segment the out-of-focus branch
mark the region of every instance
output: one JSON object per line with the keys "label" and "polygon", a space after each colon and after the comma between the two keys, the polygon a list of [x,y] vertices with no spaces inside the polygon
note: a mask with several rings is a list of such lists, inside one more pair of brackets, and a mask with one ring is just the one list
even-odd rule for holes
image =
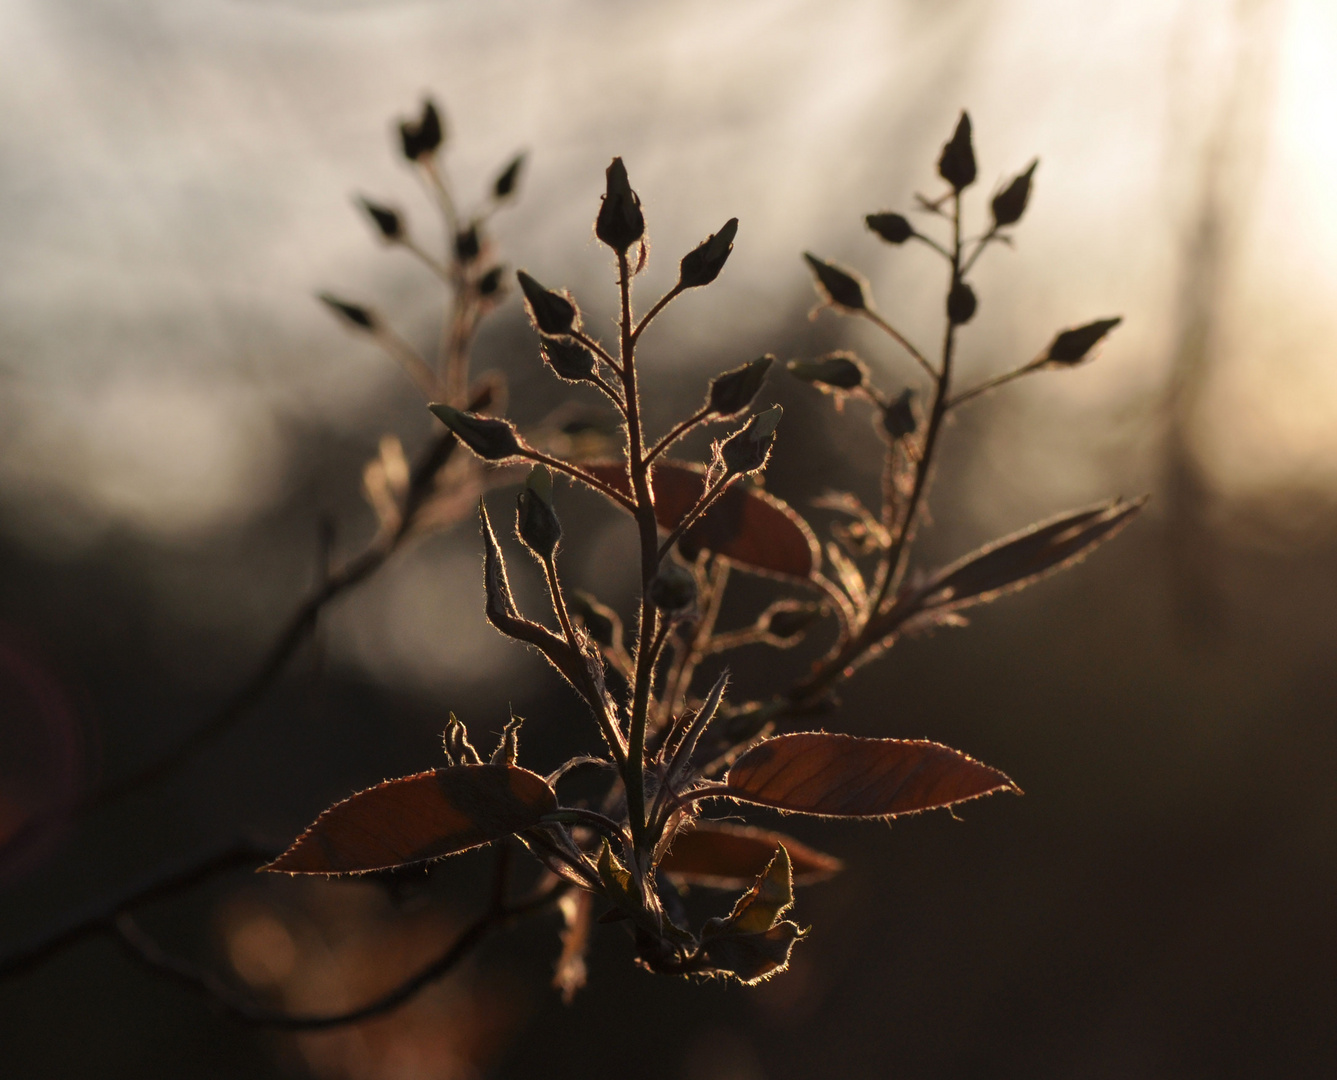
{"label": "out-of-focus branch", "polygon": [[288,1031],[316,1031],[353,1025],[392,1012],[455,968],[492,933],[526,915],[541,910],[559,899],[571,886],[563,880],[511,906],[497,900],[462,932],[453,943],[431,962],[387,992],[361,1006],[338,1013],[294,1015],[259,1005],[221,981],[212,973],[166,951],[126,913],[115,919],[114,930],[131,957],[146,968],[212,1000],[226,1014],[244,1023]]}

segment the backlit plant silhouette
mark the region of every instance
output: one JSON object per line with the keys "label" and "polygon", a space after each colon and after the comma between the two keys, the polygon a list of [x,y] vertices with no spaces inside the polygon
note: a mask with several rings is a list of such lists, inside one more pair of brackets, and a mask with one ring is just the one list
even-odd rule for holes
{"label": "backlit plant silhouette", "polygon": [[[912,554],[946,417],[979,394],[1028,373],[1082,362],[1119,320],[1105,319],[1060,332],[1029,364],[962,391],[953,379],[958,340],[977,309],[969,272],[1023,215],[1031,192],[1034,163],[991,198],[989,226],[973,237],[965,236],[963,194],[977,180],[969,119],[964,114],[937,162],[943,193],[917,197],[919,212],[946,232],[939,240],[895,212],[868,215],[868,227],[891,245],[918,243],[945,262],[947,282],[942,346],[931,360],[879,313],[859,275],[806,254],[824,305],[875,324],[921,368],[926,394],[874,386],[866,364],[846,351],[788,364],[790,374],[833,396],[870,405],[884,460],[880,506],[872,511],[844,492],[822,500],[842,518],[824,546],[797,512],[756,483],[783,431],[780,407],[763,405],[774,358],[765,356],[715,377],[700,408],[662,435],[645,430],[638,346],[658,314],[685,292],[714,283],[730,256],[738,222],[732,219],[682,258],[677,284],[638,315],[632,285],[647,259],[644,213],[620,158],[610,164],[594,233],[614,256],[619,307],[617,341],[604,343],[584,327],[576,299],[521,272],[517,276],[547,365],[560,380],[596,386],[621,424],[621,457],[613,461],[554,456],[542,437],[520,431],[468,390],[464,366],[421,384],[437,397],[431,410],[482,463],[531,467],[517,500],[514,528],[546,582],[551,612],[519,611],[492,522],[481,504],[485,617],[498,631],[538,652],[568,683],[590,717],[591,749],[545,777],[520,765],[518,720],[512,719],[490,756],[478,752],[453,714],[444,735],[446,765],[372,787],[328,809],[268,870],[305,874],[359,874],[419,863],[487,844],[498,844],[502,869],[517,840],[542,863],[546,876],[526,901],[507,901],[503,874],[489,917],[493,923],[560,901],[567,923],[557,980],[569,995],[581,984],[592,919],[627,927],[641,965],[658,972],[726,976],[752,983],[784,969],[803,928],[789,917],[793,884],[833,874],[838,862],[778,833],[710,819],[748,805],[829,817],[887,819],[1016,788],[1007,776],[954,749],[926,741],[785,730],[822,707],[841,683],[909,631],[964,622],[962,612],[1078,559],[1127,523],[1142,503],[1114,500],[1031,527],[939,569],[914,568]],[[612,609],[571,587],[560,558],[562,478],[600,493],[629,516],[639,541],[636,621],[625,633]],[[706,686],[695,678],[702,661],[750,643],[785,649],[808,635],[823,635],[830,647],[797,681],[744,701],[731,698],[727,672]],[[801,596],[778,599],[749,627],[725,632],[716,627],[723,597],[734,572],[764,574]],[[742,890],[731,909],[694,924],[677,890],[691,883]],[[597,800],[563,797],[564,778],[576,768],[602,769],[607,788]],[[677,461],[671,454],[681,437],[705,424],[720,432],[704,462]],[[339,305],[352,322],[378,333],[366,311]],[[475,493],[489,482],[473,472]]]}

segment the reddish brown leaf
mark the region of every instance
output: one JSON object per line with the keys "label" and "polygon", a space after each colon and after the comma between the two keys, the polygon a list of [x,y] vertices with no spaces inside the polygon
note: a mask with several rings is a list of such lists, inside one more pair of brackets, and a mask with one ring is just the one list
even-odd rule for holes
{"label": "reddish brown leaf", "polygon": [[825,816],[882,818],[944,806],[1004,790],[1020,791],[1006,775],[948,747],[928,741],[863,738],[840,734],[809,732],[782,735],[762,741],[741,756],[728,772],[721,795],[782,810]]}
{"label": "reddish brown leaf", "polygon": [[919,599],[918,608],[953,610],[989,601],[1004,593],[1022,588],[1046,574],[1078,560],[1099,544],[1119,532],[1147,501],[1143,498],[1133,501],[1113,500],[1088,509],[1067,514],[992,543],[934,574],[915,594]]}
{"label": "reddish brown leaf", "polygon": [[687,882],[717,888],[740,888],[749,886],[767,869],[781,845],[787,850],[792,864],[793,880],[796,885],[806,885],[829,878],[844,866],[839,859],[811,848],[787,835],[758,828],[718,822],[699,822],[696,826],[677,835],[669,852],[659,865],[659,869]]}
{"label": "reddish brown leaf", "polygon": [[542,777],[516,766],[470,764],[443,768],[384,782],[329,807],[285,853],[263,869],[292,873],[335,874],[366,872],[441,857],[486,844],[539,824],[541,817],[558,809],[555,793]]}
{"label": "reddish brown leaf", "polygon": [[[689,558],[702,548],[720,556],[744,570],[806,580],[820,564],[820,550],[816,537],[805,521],[788,504],[749,483],[733,483],[679,542]],[[676,527],[706,491],[703,467],[677,462],[660,462],[653,469],[653,486],[658,524],[666,531]],[[583,466],[592,474],[619,491],[630,494],[630,486],[622,463],[596,463]]]}

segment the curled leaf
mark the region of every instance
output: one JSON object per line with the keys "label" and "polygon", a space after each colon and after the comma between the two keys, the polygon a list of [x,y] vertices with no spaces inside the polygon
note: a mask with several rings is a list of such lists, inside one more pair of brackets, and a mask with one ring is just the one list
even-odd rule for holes
{"label": "curled leaf", "polygon": [[717,822],[703,821],[677,835],[668,853],[659,864],[659,870],[685,882],[716,888],[737,888],[746,886],[764,872],[783,846],[791,860],[794,884],[805,885],[827,879],[839,871],[843,865],[839,859],[816,850],[787,835],[754,827]]}
{"label": "curled leaf", "polygon": [[341,874],[373,871],[442,857],[495,841],[538,825],[543,816],[558,809],[556,795],[542,777],[516,766],[466,764],[434,770],[381,783],[330,807],[277,859],[263,869],[298,874]]}
{"label": "curled leaf", "polygon": [[793,904],[791,861],[785,847],[780,846],[748,892],[741,897],[728,919],[709,919],[703,929],[701,950],[716,970],[733,975],[746,984],[753,984],[786,969],[793,943],[804,934],[797,924],[781,919]]}
{"label": "curled leaf", "polygon": [[[806,581],[820,564],[820,550],[816,537],[805,521],[783,501],[753,485],[737,483],[730,486],[680,541],[680,547],[689,558],[706,549],[744,570]],[[706,490],[704,470],[696,465],[667,461],[656,463],[652,476],[656,516],[661,529],[670,530],[696,505]],[[624,466],[619,463],[594,463],[583,466],[603,482],[624,493],[631,493]]]}
{"label": "curled leaf", "polygon": [[794,812],[833,817],[882,818],[944,806],[1004,790],[1020,791],[1006,775],[952,749],[930,741],[864,738],[821,731],[780,735],[762,741],[743,754],[727,773],[720,796]]}

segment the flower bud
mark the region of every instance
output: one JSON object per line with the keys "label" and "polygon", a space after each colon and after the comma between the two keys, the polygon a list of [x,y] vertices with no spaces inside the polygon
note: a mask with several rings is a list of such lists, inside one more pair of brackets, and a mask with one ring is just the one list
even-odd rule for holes
{"label": "flower bud", "polygon": [[506,198],[513,194],[517,186],[519,177],[526,158],[526,154],[522,152],[515,157],[496,178],[493,187],[494,197],[499,200]]}
{"label": "flower bud", "polygon": [[1038,159],[1032,161],[1026,170],[1014,178],[1007,188],[994,196],[991,205],[995,229],[1014,224],[1021,218],[1027,206],[1030,195],[1033,175],[1038,165]]}
{"label": "flower bud", "polygon": [[821,292],[825,294],[829,301],[836,306],[855,311],[869,308],[862,279],[848,271],[826,262],[809,253],[803,254],[816,278]]}
{"label": "flower bud", "polygon": [[707,407],[712,415],[723,418],[737,415],[745,410],[756,397],[775,358],[769,354],[718,376],[710,384]]}
{"label": "flower bud", "polygon": [[645,230],[645,225],[639,198],[631,188],[625,167],[620,157],[615,157],[606,171],[606,189],[596,221],[595,230],[597,238],[620,254],[643,237]]}
{"label": "flower bud", "polygon": [[559,377],[571,381],[590,381],[595,373],[595,357],[585,346],[565,338],[551,338],[542,340],[541,355]]}
{"label": "flower bud", "polygon": [[517,494],[517,514],[516,531],[521,540],[540,558],[545,560],[551,558],[562,536],[562,528],[552,505],[552,493],[553,485],[551,475],[545,466],[538,465],[532,470],[525,487]]}
{"label": "flower bud", "polygon": [[737,231],[738,218],[731,218],[717,233],[712,235],[681,259],[679,286],[685,288],[704,286],[714,281],[722,270],[733,249],[733,241]]}
{"label": "flower bud", "polygon": [[545,288],[522,270],[517,272],[517,278],[525,296],[530,314],[535,326],[540,333],[552,336],[560,336],[568,333],[577,325],[579,313],[575,305],[567,296]]}
{"label": "flower bud", "polygon": [[882,418],[883,429],[894,439],[901,439],[913,434],[917,430],[919,420],[914,407],[914,391],[906,387],[897,399],[884,408]]}
{"label": "flower bud", "polygon": [[358,201],[364,210],[372,220],[385,240],[393,243],[403,238],[403,227],[399,213],[394,209],[377,204],[361,196]]}
{"label": "flower bud", "polygon": [[489,461],[500,461],[519,456],[523,450],[514,429],[508,421],[464,412],[442,403],[432,403],[427,407],[467,446],[479,457]]}
{"label": "flower bud", "polygon": [[867,215],[865,219],[868,228],[890,243],[898,245],[902,244],[916,234],[908,218],[896,213],[885,212]]}
{"label": "flower bud", "polygon": [[364,330],[373,331],[377,329],[376,317],[368,309],[341,300],[328,293],[321,293],[318,298],[343,319],[352,324]]}
{"label": "flower bud", "polygon": [[500,292],[502,288],[504,275],[504,267],[499,265],[488,270],[478,279],[477,286],[479,296],[490,297]]}
{"label": "flower bud", "polygon": [[670,559],[666,559],[650,582],[647,590],[650,600],[656,607],[670,615],[679,614],[691,609],[696,604],[697,590],[695,578],[689,569]]}
{"label": "flower bud", "polygon": [[945,144],[938,165],[939,173],[958,193],[975,181],[977,174],[976,163],[971,140],[971,124],[968,114],[963,111],[951,140]]}
{"label": "flower bud", "polygon": [[400,124],[401,146],[406,159],[414,163],[435,152],[444,142],[444,130],[438,110],[432,100],[429,98],[424,100],[422,113],[418,121],[405,121]]}
{"label": "flower bud", "polygon": [[1122,322],[1121,316],[1097,321],[1059,333],[1051,344],[1041,363],[1064,366],[1076,365],[1085,359],[1093,348],[1112,330]]}
{"label": "flower bud", "polygon": [[477,258],[481,250],[481,243],[476,223],[472,223],[457,234],[454,239],[454,250],[457,260],[462,263],[467,264]]}
{"label": "flower bud", "polygon": [[756,472],[764,467],[775,441],[775,431],[783,412],[780,406],[774,405],[769,409],[754,415],[745,426],[717,447],[716,458],[723,463],[727,474],[746,474]]}
{"label": "flower bud", "polygon": [[867,372],[863,362],[849,352],[836,352],[820,359],[807,361],[799,360],[791,361],[787,366],[790,373],[800,379],[837,390],[850,391],[865,385]]}
{"label": "flower bud", "polygon": [[966,324],[975,314],[977,307],[977,299],[973,290],[965,281],[958,281],[953,286],[949,293],[946,307],[949,320],[954,325]]}

